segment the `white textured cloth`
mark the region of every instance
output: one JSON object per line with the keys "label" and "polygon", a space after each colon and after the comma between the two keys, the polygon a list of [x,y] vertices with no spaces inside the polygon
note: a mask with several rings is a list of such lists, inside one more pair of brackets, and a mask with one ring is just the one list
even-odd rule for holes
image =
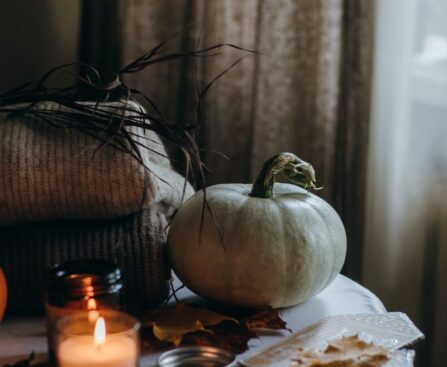
{"label": "white textured cloth", "polygon": [[[149,167],[150,173],[136,160],[129,155],[106,145],[97,151],[99,143],[96,139],[74,129],[56,127],[38,119],[30,117],[18,116],[7,118],[6,114],[0,114],[0,226],[60,219],[96,219],[120,217],[130,214],[150,205],[156,205],[159,210],[169,215],[181,204],[184,182],[184,178],[172,170],[164,146],[155,132],[135,127],[127,130],[142,144],[154,151],[141,148],[144,163]],[[123,106],[123,102],[114,102],[101,105],[101,109],[118,113]],[[38,103],[34,108],[49,110],[61,109],[60,105],[50,102]],[[189,183],[186,188],[185,199],[194,192]],[[139,110],[143,107],[130,101],[132,109]],[[126,111],[128,115],[136,112]]]}

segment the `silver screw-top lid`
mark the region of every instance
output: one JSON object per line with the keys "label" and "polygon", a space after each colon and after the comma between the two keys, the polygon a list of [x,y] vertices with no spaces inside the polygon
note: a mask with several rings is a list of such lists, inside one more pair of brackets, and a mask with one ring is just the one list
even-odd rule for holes
{"label": "silver screw-top lid", "polygon": [[235,359],[235,355],[229,351],[223,349],[212,347],[182,347],[165,352],[158,358],[158,366],[163,367],[175,367],[179,366],[190,367],[221,367],[230,365]]}

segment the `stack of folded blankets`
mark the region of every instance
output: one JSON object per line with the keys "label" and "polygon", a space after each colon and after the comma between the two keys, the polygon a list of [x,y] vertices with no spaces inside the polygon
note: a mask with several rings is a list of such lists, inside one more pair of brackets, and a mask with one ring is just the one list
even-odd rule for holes
{"label": "stack of folded blankets", "polygon": [[[132,308],[147,308],[159,305],[167,295],[170,270],[166,260],[164,249],[168,219],[175,211],[194,191],[181,175],[173,171],[161,140],[154,132],[135,127],[128,131],[138,140],[150,149],[141,149],[142,158],[149,171],[130,155],[107,145],[98,148],[98,140],[77,130],[58,127],[33,117],[20,115],[10,117],[0,113],[0,266],[4,270],[8,284],[8,310],[15,311],[42,309],[44,291],[48,269],[54,264],[71,259],[96,258],[115,260],[122,270],[123,276],[125,302]],[[52,102],[43,102],[33,107],[47,110],[66,109]],[[116,109],[120,102],[112,102],[101,106],[101,110]],[[125,114],[142,109],[134,102]]]}

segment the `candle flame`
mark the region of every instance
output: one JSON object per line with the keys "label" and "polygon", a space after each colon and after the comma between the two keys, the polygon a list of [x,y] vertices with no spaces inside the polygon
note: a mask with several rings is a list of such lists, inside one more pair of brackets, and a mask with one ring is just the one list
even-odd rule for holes
{"label": "candle flame", "polygon": [[87,309],[90,310],[96,310],[97,308],[97,304],[95,299],[94,298],[90,298],[89,300],[88,298],[87,305]]}
{"label": "candle flame", "polygon": [[105,343],[106,333],[105,321],[103,317],[99,317],[97,321],[96,322],[94,332],[94,340],[95,346],[99,347]]}

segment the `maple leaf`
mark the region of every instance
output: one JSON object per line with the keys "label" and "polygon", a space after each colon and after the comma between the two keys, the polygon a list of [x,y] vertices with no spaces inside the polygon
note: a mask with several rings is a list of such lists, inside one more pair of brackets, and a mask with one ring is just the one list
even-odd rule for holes
{"label": "maple leaf", "polygon": [[286,324],[281,318],[279,312],[270,308],[259,311],[224,307],[219,307],[219,313],[208,309],[189,305],[181,302],[175,306],[165,307],[147,314],[143,319],[143,327],[141,331],[142,347],[145,352],[156,352],[172,348],[173,344],[177,346],[213,346],[229,350],[236,354],[242,353],[248,349],[248,343],[250,339],[258,337],[258,330],[263,329],[279,330],[286,329]]}
{"label": "maple leaf", "polygon": [[278,311],[269,307],[268,309],[262,310],[243,319],[243,321],[246,326],[251,329],[260,329],[283,330],[287,330],[291,332],[291,330],[286,327],[286,323],[282,320],[280,315]]}
{"label": "maple leaf", "polygon": [[237,324],[233,322],[225,321],[217,325],[211,326],[210,330],[214,333],[208,334],[201,332],[197,332],[185,335],[182,345],[195,346],[212,346],[228,350],[236,354],[242,353],[248,349],[248,341],[254,338],[258,338],[257,334],[252,330],[251,330],[241,323]]}
{"label": "maple leaf", "polygon": [[144,318],[143,325],[147,325],[152,326],[152,333],[161,341],[172,342],[175,346],[179,346],[185,334],[197,331],[212,333],[212,330],[204,327],[218,324],[223,321],[231,321],[237,323],[239,322],[235,319],[201,307],[194,307],[183,302],[180,302],[175,305],[159,309],[147,314]]}

